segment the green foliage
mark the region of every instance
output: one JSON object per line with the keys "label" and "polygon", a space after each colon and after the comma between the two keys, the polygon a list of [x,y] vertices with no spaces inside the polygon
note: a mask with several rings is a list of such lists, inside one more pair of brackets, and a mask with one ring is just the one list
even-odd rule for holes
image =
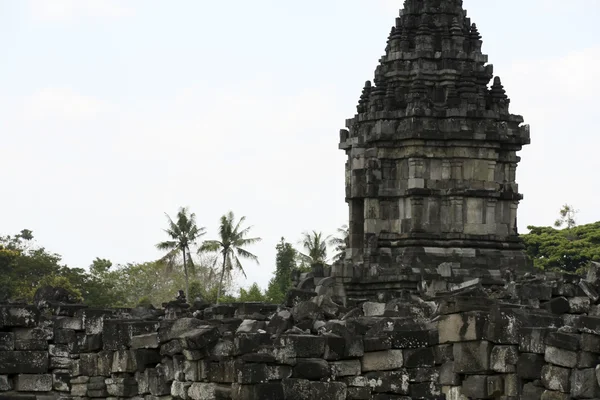
{"label": "green foliage", "polygon": [[150,298],[146,296],[147,297],[143,297],[138,301],[137,306],[138,307],[149,308],[153,306],[152,302]]}
{"label": "green foliage", "polygon": [[155,246],[160,250],[168,251],[162,260],[172,267],[179,253],[182,253],[184,276],[185,274],[185,289],[186,297],[189,302],[189,279],[188,266],[193,272],[194,266],[191,257],[190,246],[195,245],[197,240],[205,234],[205,227],[197,227],[195,213],[190,213],[184,206],[178,211],[176,223],[166,214],[169,226],[165,231],[171,240],[159,243]]}
{"label": "green foliage", "polygon": [[300,243],[305,251],[305,253],[297,252],[301,260],[309,264],[323,263],[324,265],[327,261],[327,242],[331,240],[331,236],[324,237],[321,232],[312,231],[312,233],[304,232],[300,241]]}
{"label": "green foliage", "polygon": [[297,252],[290,243],[285,242],[285,239],[282,237],[280,242],[276,246],[277,253],[276,258],[276,265],[275,276],[270,280],[266,295],[266,300],[275,304],[279,304],[283,302],[285,295],[292,284],[292,273],[296,268],[296,264]]}
{"label": "green foliage", "polygon": [[265,302],[266,300],[265,296],[262,292],[260,288],[257,283],[253,283],[248,290],[241,288],[240,291],[239,302]]}
{"label": "green foliage", "polygon": [[259,242],[262,239],[257,237],[251,238],[247,238],[252,227],[241,228],[246,219],[243,215],[236,224],[233,212],[231,211],[221,217],[219,229],[219,240],[212,240],[204,242],[199,251],[200,253],[205,252],[219,252],[223,258],[220,277],[217,293],[217,304],[219,303],[222,292],[223,282],[225,275],[235,269],[241,271],[246,278],[245,272],[242,266],[240,259],[246,259],[254,261],[258,264],[258,258],[253,254],[248,251],[245,247]]}
{"label": "green foliage", "polygon": [[329,241],[329,245],[334,247],[335,254],[333,260],[335,262],[340,262],[344,260],[346,252],[347,242],[349,234],[349,229],[347,225],[343,225],[343,226],[337,229],[338,236],[334,237],[331,237]]}
{"label": "green foliage", "polygon": [[575,272],[588,266],[591,261],[600,261],[600,222],[577,226],[568,229],[560,230],[549,227],[539,227],[529,226],[530,233],[521,236],[526,246],[527,255],[533,260],[535,266],[541,269],[550,270],[556,269],[571,272]]}
{"label": "green foliage", "polygon": [[81,291],[73,285],[73,283],[65,276],[53,275],[49,275],[42,278],[39,282],[38,287],[33,290],[27,297],[32,299],[37,289],[45,286],[49,286],[57,288],[62,288],[66,290],[74,296],[72,297],[78,301],[82,301],[83,299]]}

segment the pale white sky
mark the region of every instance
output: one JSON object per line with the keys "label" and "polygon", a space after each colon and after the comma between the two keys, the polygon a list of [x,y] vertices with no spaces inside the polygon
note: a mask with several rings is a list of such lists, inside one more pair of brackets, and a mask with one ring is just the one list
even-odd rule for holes
{"label": "pale white sky", "polygon": [[[174,216],[179,206],[189,206],[208,231],[207,239],[215,236],[219,217],[229,209],[246,216],[263,242],[252,249],[260,258],[260,267],[247,263],[248,285],[255,281],[265,288],[274,268],[275,246],[282,235],[295,244],[302,231],[315,229],[331,233],[348,219],[344,199],[344,153],[337,149],[339,129],[352,117],[365,80],[371,79],[402,0],[307,0],[300,2],[273,0],[177,0],[0,0],[0,234],[16,233],[24,228],[32,229],[40,244],[62,255],[69,266],[87,267],[96,256],[111,259],[114,263],[141,262],[159,257],[153,245],[163,239],[164,211]],[[525,197],[519,209],[519,229],[525,233],[527,225],[550,225],[565,201],[579,209],[580,223],[600,221],[600,133],[597,126],[600,86],[596,73],[600,64],[600,1],[516,0],[465,0],[465,6],[483,36],[484,49],[512,100],[512,112],[523,115],[532,128],[532,144],[523,151],[517,177]]]}

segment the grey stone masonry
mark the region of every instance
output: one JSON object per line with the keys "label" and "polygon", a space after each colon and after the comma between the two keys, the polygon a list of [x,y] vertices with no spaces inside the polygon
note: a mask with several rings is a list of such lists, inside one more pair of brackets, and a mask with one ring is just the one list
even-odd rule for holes
{"label": "grey stone masonry", "polygon": [[[357,302],[344,307],[329,296],[309,291],[291,291],[290,302],[282,306],[257,303],[222,304],[217,306],[168,304],[167,309],[95,310],[72,304],[41,308],[15,304],[0,304],[0,330],[5,343],[22,340],[44,341],[46,350],[14,350],[11,344],[0,350],[0,399],[126,399],[280,400],[487,399],[600,399],[600,307],[594,299],[584,303],[581,282],[586,282],[589,290],[600,291],[600,283],[595,279],[548,273],[514,279],[496,287],[470,286],[451,293],[414,295],[407,292],[399,299]],[[66,336],[75,338],[75,343],[61,344]],[[567,308],[548,307],[555,302],[565,303]],[[93,328],[100,323],[103,327],[100,337]],[[600,264],[593,264],[592,270],[600,273]]]}
{"label": "grey stone masonry", "polygon": [[349,241],[345,264],[360,268],[359,273],[346,267],[343,277],[369,276],[379,269],[409,267],[435,267],[447,261],[461,268],[486,268],[523,267],[528,265],[517,231],[517,207],[522,197],[516,182],[517,152],[530,142],[529,127],[521,116],[510,114],[508,98],[499,77],[494,77],[493,67],[483,53],[481,35],[462,7],[462,0],[406,0],[404,7],[391,30],[385,52],[376,68],[374,81],[366,83],[354,117],[346,122],[347,129],[340,132],[340,148],[346,152],[346,200],[349,205]]}

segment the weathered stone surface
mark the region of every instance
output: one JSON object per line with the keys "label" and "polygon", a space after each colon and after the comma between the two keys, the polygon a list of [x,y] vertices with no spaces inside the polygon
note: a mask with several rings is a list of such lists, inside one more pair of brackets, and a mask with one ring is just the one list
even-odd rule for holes
{"label": "weathered stone surface", "polygon": [[293,367],[293,371],[292,378],[314,380],[319,380],[328,378],[331,374],[327,361],[320,359],[298,359],[297,364]]}
{"label": "weathered stone surface", "polygon": [[151,333],[147,334],[134,336],[131,339],[131,349],[155,349],[159,347],[158,333]]}
{"label": "weathered stone surface", "polygon": [[453,348],[454,360],[454,369],[455,373],[468,374],[482,373],[490,371],[490,356],[492,347],[490,343],[486,341],[479,341],[477,342],[471,342],[455,343]]}
{"label": "weathered stone surface", "polygon": [[0,351],[10,351],[15,350],[15,337],[13,332],[0,332]]}
{"label": "weathered stone surface", "polygon": [[518,350],[517,346],[494,346],[492,349],[490,359],[490,366],[493,371],[503,373],[508,373],[515,372],[518,359]]}
{"label": "weathered stone surface", "polygon": [[565,393],[569,393],[570,389],[570,378],[571,372],[569,369],[560,367],[553,365],[546,365],[542,368],[541,375],[541,379],[543,384],[545,388],[550,390],[557,391]]}
{"label": "weathered stone surface", "polygon": [[471,313],[454,314],[443,316],[438,325],[439,339],[439,343],[470,341],[479,340],[483,339],[485,331],[485,325],[487,321],[487,317],[485,314],[478,312],[469,312]]}
{"label": "weathered stone surface", "polygon": [[367,384],[375,393],[386,393],[403,394],[405,395],[409,393],[410,380],[408,374],[405,370],[397,370],[395,371],[386,371],[370,372],[366,374]]}
{"label": "weathered stone surface", "polygon": [[360,360],[346,360],[342,361],[335,361],[329,363],[331,374],[334,377],[357,376],[361,374],[362,370],[362,366]]}
{"label": "weathered stone surface", "polygon": [[517,363],[517,374],[520,378],[533,380],[541,378],[541,374],[542,368],[545,364],[544,358],[542,355],[531,353],[523,353],[519,355]]}
{"label": "weathered stone surface", "polygon": [[576,367],[577,363],[577,353],[573,351],[566,350],[557,348],[552,346],[547,346],[545,352],[545,361],[552,364],[565,367],[572,368]]}
{"label": "weathered stone surface", "polygon": [[49,357],[47,351],[0,351],[0,374],[13,374],[17,373],[24,374],[35,374],[47,372],[49,361]]}
{"label": "weathered stone surface", "polygon": [[47,392],[52,390],[53,381],[52,375],[48,374],[20,374],[16,376],[15,383],[15,388],[17,391],[32,392]]}
{"label": "weathered stone surface", "polygon": [[403,366],[403,350],[388,350],[379,352],[365,353],[361,359],[362,369],[363,372],[392,370],[397,369]]}
{"label": "weathered stone surface", "polygon": [[576,369],[572,370],[571,375],[570,387],[571,389],[570,393],[573,398],[596,398],[600,397],[600,387],[596,378],[595,369],[593,368],[589,368],[585,369]]}
{"label": "weathered stone surface", "polygon": [[0,392],[2,392],[9,391],[13,389],[12,380],[9,379],[7,375],[0,375]]}

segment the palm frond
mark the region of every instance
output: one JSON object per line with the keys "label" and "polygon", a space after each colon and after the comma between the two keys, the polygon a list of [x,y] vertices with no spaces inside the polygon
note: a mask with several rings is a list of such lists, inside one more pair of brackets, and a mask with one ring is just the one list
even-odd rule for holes
{"label": "palm frond", "polygon": [[206,252],[210,253],[211,252],[217,252],[223,247],[224,247],[222,242],[215,240],[207,240],[209,241],[204,241],[198,250],[198,253]]}
{"label": "palm frond", "polygon": [[247,275],[246,274],[238,257],[236,256],[234,256],[234,259],[236,268],[240,270],[246,279],[247,279]]}
{"label": "palm frond", "polygon": [[259,264],[258,258],[257,256],[242,248],[237,248],[237,253],[243,258],[248,259],[254,261],[258,264]]}

